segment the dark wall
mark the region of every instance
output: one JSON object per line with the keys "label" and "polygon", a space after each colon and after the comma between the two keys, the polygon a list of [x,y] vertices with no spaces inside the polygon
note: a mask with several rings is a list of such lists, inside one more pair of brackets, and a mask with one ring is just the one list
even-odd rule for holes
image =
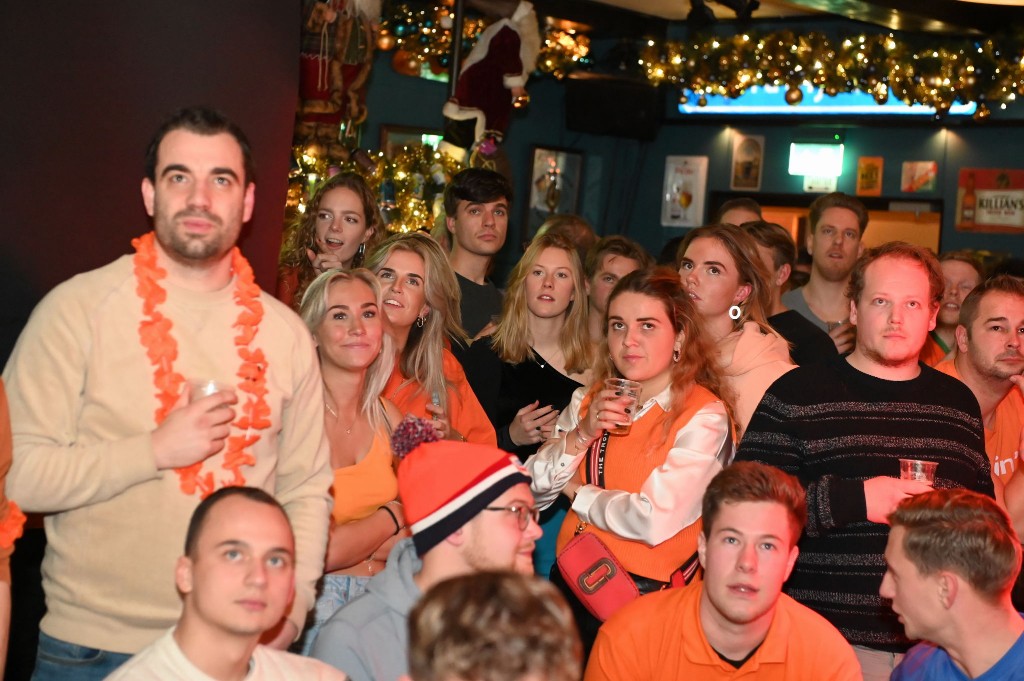
{"label": "dark wall", "polygon": [[50,288],[76,273],[92,269],[130,251],[130,238],[149,229],[139,192],[144,149],[154,129],[171,110],[187,104],[208,104],[221,109],[242,126],[253,143],[258,171],[256,211],[241,244],[264,288],[273,288],[287,181],[291,136],[297,92],[300,12],[297,0],[159,0],[155,2],[104,1],[95,3],[60,0],[44,3],[0,2],[0,89],[4,100],[0,112],[0,337],[0,363],[5,360],[31,309]]}

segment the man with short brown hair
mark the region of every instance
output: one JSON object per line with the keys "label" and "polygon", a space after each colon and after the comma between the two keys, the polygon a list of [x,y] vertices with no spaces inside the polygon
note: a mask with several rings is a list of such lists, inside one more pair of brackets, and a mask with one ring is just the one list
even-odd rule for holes
{"label": "man with short brown hair", "polygon": [[781,593],[782,584],[789,576],[799,552],[796,545],[807,518],[804,491],[797,480],[774,467],[744,461],[723,469],[708,485],[702,503],[703,530],[698,539],[698,553],[705,577],[685,588],[651,593],[625,606],[601,627],[587,668],[586,681],[675,681],[679,679],[723,680],[742,677],[773,681],[859,681],[859,669],[852,651],[836,629],[816,613]]}
{"label": "man with short brown hair", "polygon": [[183,600],[182,614],[174,627],[107,678],[111,681],[162,679],[215,679],[219,681],[288,681],[292,679],[344,681],[345,675],[321,662],[258,644],[262,635],[277,626],[295,595],[295,543],[289,520],[280,504],[262,489],[246,487],[226,487],[205,498],[194,511],[186,534],[184,554],[177,561],[173,580]]}
{"label": "man with short brown hair", "polygon": [[[239,127],[214,109],[192,107],[177,111],[162,124],[149,144],[140,194],[154,229],[132,241],[135,252],[59,285],[35,308],[4,371],[13,427],[14,457],[7,483],[8,494],[26,511],[45,513],[47,544],[42,573],[48,611],[42,620],[35,679],[101,679],[156,638],[177,620],[182,605],[170,582],[157,579],[171,571],[190,515],[204,497],[227,485],[247,485],[264,489],[279,498],[291,518],[296,538],[297,594],[288,618],[281,622],[275,644],[282,648],[296,638],[315,599],[315,584],[322,572],[329,522],[331,469],[323,425],[323,386],[311,335],[296,313],[260,289],[236,242],[255,205],[255,186],[249,144]],[[200,379],[205,388],[192,395],[187,382]]]}
{"label": "man with short brown hair", "polygon": [[960,318],[955,334],[958,353],[955,357],[939,363],[935,368],[960,380],[972,391],[980,406],[985,432],[986,450],[991,461],[993,481],[998,480],[997,493],[1010,482],[1019,463],[1019,447],[1024,421],[1024,399],[1017,384],[1024,369],[1024,281],[1008,275],[999,275],[980,284],[968,294],[960,308]]}
{"label": "man with short brown hair", "polygon": [[868,212],[860,200],[839,192],[818,197],[809,208],[806,248],[812,258],[812,267],[809,281],[804,287],[787,292],[781,300],[789,308],[797,311],[831,335],[839,353],[844,354],[852,350],[856,338],[848,314],[846,290],[852,270],[863,248],[861,241],[868,222]]}
{"label": "man with short brown hair", "polygon": [[1011,604],[1010,591],[1021,569],[1021,544],[1004,510],[988,497],[963,490],[940,489],[902,501],[888,518],[892,526],[885,554],[887,569],[879,591],[883,599],[889,599],[909,638],[924,640],[912,648],[892,675],[892,681],[957,681],[978,678],[994,681],[1024,679],[1024,618]]}
{"label": "man with short brown hair", "polygon": [[628,238],[618,235],[610,235],[602,238],[588,250],[584,262],[584,272],[589,305],[588,324],[591,342],[598,344],[604,337],[607,331],[604,327],[607,302],[612,290],[621,278],[633,271],[640,269],[647,269],[653,265],[653,260],[643,247]]}

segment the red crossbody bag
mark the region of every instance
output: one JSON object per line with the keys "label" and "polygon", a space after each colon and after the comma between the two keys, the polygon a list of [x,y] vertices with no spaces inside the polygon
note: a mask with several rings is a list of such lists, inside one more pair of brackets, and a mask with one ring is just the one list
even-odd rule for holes
{"label": "red crossbody bag", "polygon": [[[586,523],[580,522],[576,529],[576,535],[558,555],[556,562],[564,580],[579,601],[599,620],[605,621],[621,608],[641,595],[639,589],[633,579],[602,540],[596,534],[585,532]],[[600,439],[593,443],[587,456],[588,478],[590,482],[604,488],[604,461],[609,435],[606,431]],[[673,573],[669,588],[675,588],[689,583],[696,574],[699,564],[696,552],[681,568]]]}

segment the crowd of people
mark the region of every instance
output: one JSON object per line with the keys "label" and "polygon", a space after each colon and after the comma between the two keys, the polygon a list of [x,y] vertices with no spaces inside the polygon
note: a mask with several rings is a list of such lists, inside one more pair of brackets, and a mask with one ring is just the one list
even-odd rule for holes
{"label": "crowd of people", "polygon": [[[799,249],[787,229],[767,221],[750,198],[726,203],[712,223],[692,230],[656,264],[642,246],[620,235],[600,237],[578,216],[556,216],[528,243],[502,289],[491,277],[495,257],[505,245],[513,196],[509,181],[495,171],[470,167],[452,178],[445,191],[444,241],[424,232],[387,235],[371,187],[355,172],[324,179],[282,244],[278,299],[260,290],[236,242],[256,200],[250,146],[243,132],[216,110],[182,108],[161,125],[148,147],[141,195],[154,229],[132,241],[135,253],[55,287],[36,308],[7,363],[0,386],[0,470],[9,500],[0,493],[0,561],[6,561],[27,512],[43,514],[48,542],[42,572],[46,600],[33,679],[352,679],[356,681],[520,681],[720,679],[1015,679],[1024,667],[1024,617],[1014,609],[1024,525],[1024,480],[1019,458],[1024,427],[1024,280],[993,275],[967,251],[941,255],[899,241],[863,248],[869,213],[858,199],[837,192],[819,197],[810,207],[805,245],[812,262],[806,285],[792,287]],[[937,463],[932,480],[905,478],[905,458]],[[0,568],[0,623],[9,611],[9,575]]]}

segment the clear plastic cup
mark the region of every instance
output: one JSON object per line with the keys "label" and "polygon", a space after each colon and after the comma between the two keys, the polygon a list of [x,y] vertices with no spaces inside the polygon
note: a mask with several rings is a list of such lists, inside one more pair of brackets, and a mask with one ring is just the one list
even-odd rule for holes
{"label": "clear plastic cup", "polygon": [[639,382],[621,378],[607,378],[605,381],[605,388],[623,393],[618,399],[623,402],[625,407],[629,409],[630,419],[624,424],[608,431],[611,435],[618,435],[627,434],[630,430],[632,421],[632,417],[636,414],[639,407],[639,401],[641,390],[641,385]]}
{"label": "clear plastic cup", "polygon": [[912,480],[924,483],[930,485],[934,485],[935,475],[938,463],[924,460],[900,458],[900,478],[906,480]]}
{"label": "clear plastic cup", "polygon": [[188,379],[189,401],[190,403],[221,391],[235,393],[235,386],[222,382],[211,379]]}

